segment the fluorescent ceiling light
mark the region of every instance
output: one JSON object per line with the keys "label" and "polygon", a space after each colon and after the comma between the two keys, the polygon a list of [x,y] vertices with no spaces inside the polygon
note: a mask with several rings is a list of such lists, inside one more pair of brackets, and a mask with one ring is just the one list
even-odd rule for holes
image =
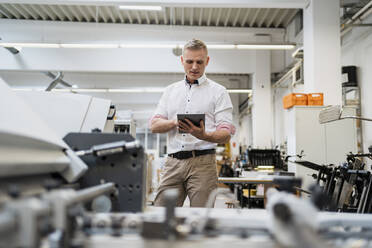
{"label": "fluorescent ceiling light", "polygon": [[290,50],[295,48],[295,45],[293,44],[246,44],[242,45],[236,45],[236,48],[239,49],[244,49],[261,50]]}
{"label": "fluorescent ceiling light", "polygon": [[120,44],[119,47],[122,48],[174,48],[178,46],[179,48],[179,45],[165,44]]}
{"label": "fluorescent ceiling light", "polygon": [[119,45],[117,44],[60,44],[60,47],[63,48],[119,48]]}
{"label": "fluorescent ceiling light", "polygon": [[82,92],[93,93],[107,93],[108,91],[108,89],[94,89],[96,88],[88,89],[90,88],[81,89],[77,88],[79,89],[54,89],[51,91],[65,91],[70,92],[68,91],[73,92],[80,92],[84,93]]}
{"label": "fluorescent ceiling light", "polygon": [[60,46],[59,44],[53,43],[5,43],[1,42],[0,45],[0,46],[5,47],[18,47],[41,48],[59,48]]}
{"label": "fluorescent ceiling light", "polygon": [[119,7],[120,9],[135,10],[140,10],[157,11],[161,11],[162,9],[162,7],[160,6],[153,6],[147,5],[149,6],[143,5],[120,5]]}
{"label": "fluorescent ceiling light", "polygon": [[208,49],[235,49],[236,47],[236,45],[228,44],[224,44],[218,45],[217,43],[216,45],[210,44],[212,45],[207,45]]}

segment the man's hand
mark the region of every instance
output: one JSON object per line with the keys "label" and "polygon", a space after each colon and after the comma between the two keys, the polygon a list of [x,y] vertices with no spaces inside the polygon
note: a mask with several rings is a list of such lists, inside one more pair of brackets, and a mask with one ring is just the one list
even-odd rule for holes
{"label": "man's hand", "polygon": [[186,119],[183,121],[179,120],[178,123],[179,130],[186,133],[189,133],[195,137],[199,139],[204,140],[206,135],[205,130],[204,123],[201,119],[200,123],[200,127],[195,126],[190,120]]}
{"label": "man's hand", "polygon": [[169,131],[177,127],[178,126],[178,122],[175,118],[175,120],[167,120],[160,118],[156,118],[152,120],[151,125],[151,129],[152,133],[164,133]]}

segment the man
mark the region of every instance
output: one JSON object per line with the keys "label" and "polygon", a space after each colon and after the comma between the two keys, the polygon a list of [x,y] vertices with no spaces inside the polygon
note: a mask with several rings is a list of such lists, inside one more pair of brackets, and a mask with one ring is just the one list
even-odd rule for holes
{"label": "man", "polygon": [[[191,207],[205,207],[211,192],[217,188],[217,179],[215,149],[217,143],[228,143],[231,135],[235,133],[235,128],[232,124],[232,104],[229,96],[225,88],[205,76],[204,72],[210,58],[205,44],[200,40],[193,39],[185,44],[181,61],[186,74],[184,80],[172,84],[167,87],[161,98],[154,115],[150,121],[152,133],[163,133],[168,132],[168,157],[166,161],[155,201],[155,206],[164,206],[164,191],[168,189],[179,189],[179,195],[176,206],[182,206],[187,194],[190,200]],[[189,120],[177,121],[177,114],[205,114],[205,124],[201,120],[200,127],[196,126]]]}

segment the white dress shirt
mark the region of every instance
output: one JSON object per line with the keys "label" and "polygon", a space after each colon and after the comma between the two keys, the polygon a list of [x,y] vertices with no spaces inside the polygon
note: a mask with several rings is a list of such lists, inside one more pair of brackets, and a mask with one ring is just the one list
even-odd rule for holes
{"label": "white dress shirt", "polygon": [[[173,83],[166,88],[159,102],[156,110],[150,122],[155,118],[160,118],[168,120],[173,120],[177,119],[177,114],[205,114],[205,131],[208,132],[224,129],[229,131],[231,135],[235,133],[235,128],[232,123],[232,110],[233,108],[230,97],[225,87],[207,78],[205,74],[198,79],[198,84],[189,84],[185,79],[181,81]],[[168,132],[168,154],[180,151],[202,150],[215,148],[217,144],[198,139],[190,134],[181,133],[175,128]]]}

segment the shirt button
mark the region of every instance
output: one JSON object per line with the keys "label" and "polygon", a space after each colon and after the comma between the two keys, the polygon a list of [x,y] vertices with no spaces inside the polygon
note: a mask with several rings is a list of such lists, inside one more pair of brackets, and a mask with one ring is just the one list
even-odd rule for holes
{"label": "shirt button", "polygon": [[184,148],[183,144],[182,147],[183,148]]}
{"label": "shirt button", "polygon": [[189,102],[190,102],[189,98],[188,101]]}
{"label": "shirt button", "polygon": [[186,136],[184,133],[183,136]]}
{"label": "shirt button", "polygon": [[188,113],[188,111],[185,112]]}

